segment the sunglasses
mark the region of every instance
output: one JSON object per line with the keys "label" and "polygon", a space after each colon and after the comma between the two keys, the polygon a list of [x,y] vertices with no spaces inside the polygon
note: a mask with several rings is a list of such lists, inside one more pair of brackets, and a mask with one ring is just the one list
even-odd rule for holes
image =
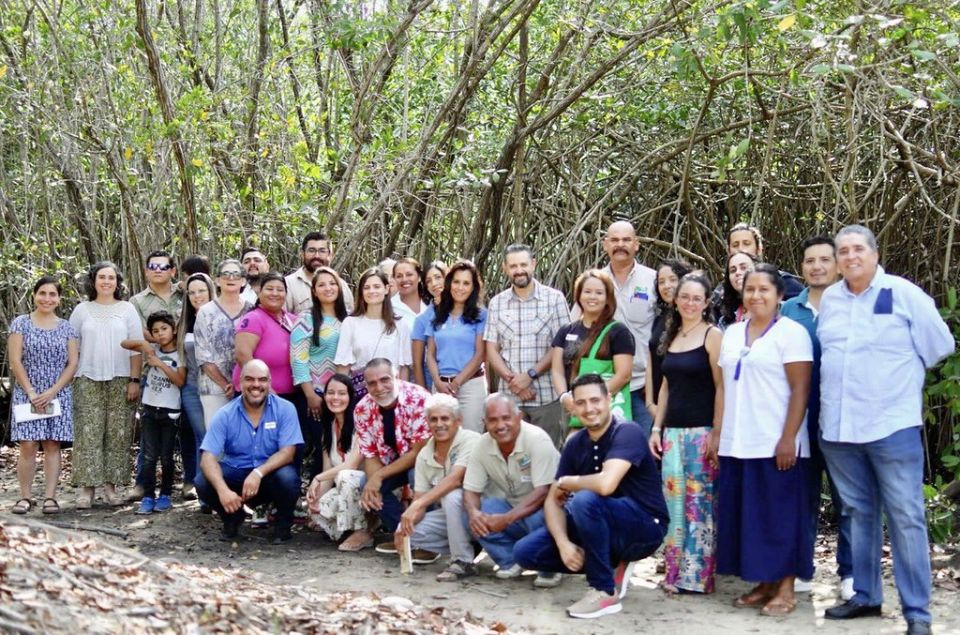
{"label": "sunglasses", "polygon": [[218,274],[222,277],[228,279],[239,279],[243,277],[243,274],[239,271],[222,271]]}
{"label": "sunglasses", "polygon": [[164,272],[172,269],[175,267],[171,264],[167,263],[163,264],[157,263],[150,263],[146,266],[148,270],[158,272]]}

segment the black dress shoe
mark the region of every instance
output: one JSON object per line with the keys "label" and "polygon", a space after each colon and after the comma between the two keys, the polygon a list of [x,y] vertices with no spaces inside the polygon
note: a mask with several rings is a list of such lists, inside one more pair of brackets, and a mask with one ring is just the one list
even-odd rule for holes
{"label": "black dress shoe", "polygon": [[877,605],[873,606],[856,604],[851,601],[847,601],[846,603],[832,607],[826,610],[824,616],[827,619],[840,620],[864,617],[881,616],[881,606]]}
{"label": "black dress shoe", "polygon": [[930,623],[917,620],[907,620],[907,626],[906,635],[932,635],[932,630]]}
{"label": "black dress shoe", "polygon": [[224,522],[220,538],[221,541],[233,541],[239,537],[239,524],[232,522]]}
{"label": "black dress shoe", "polygon": [[292,535],[290,527],[284,527],[276,526],[269,540],[270,544],[278,545],[292,540]]}

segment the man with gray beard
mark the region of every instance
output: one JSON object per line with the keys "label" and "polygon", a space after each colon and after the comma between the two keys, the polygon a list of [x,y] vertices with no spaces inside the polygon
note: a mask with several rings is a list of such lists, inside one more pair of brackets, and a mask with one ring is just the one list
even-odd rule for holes
{"label": "man with gray beard", "polygon": [[404,485],[412,485],[412,471],[417,455],[431,436],[425,414],[425,403],[429,393],[418,385],[398,379],[392,363],[384,358],[374,358],[367,363],[363,373],[369,393],[359,401],[354,412],[355,430],[367,480],[361,496],[361,505],[366,511],[379,513],[384,530],[391,532],[396,530],[403,512],[400,495]]}

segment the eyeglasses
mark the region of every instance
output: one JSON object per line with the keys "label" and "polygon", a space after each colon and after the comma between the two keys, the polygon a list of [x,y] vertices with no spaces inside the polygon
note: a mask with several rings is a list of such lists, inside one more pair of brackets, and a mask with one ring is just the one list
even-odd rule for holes
{"label": "eyeglasses", "polygon": [[158,272],[164,272],[172,269],[175,267],[171,264],[167,263],[163,264],[157,263],[150,263],[146,266],[148,270]]}
{"label": "eyeglasses", "polygon": [[228,279],[239,279],[243,277],[243,274],[239,271],[221,271],[219,274],[220,277]]}
{"label": "eyeglasses", "polygon": [[304,254],[311,255],[325,255],[330,253],[330,250],[326,248],[308,248],[304,250]]}

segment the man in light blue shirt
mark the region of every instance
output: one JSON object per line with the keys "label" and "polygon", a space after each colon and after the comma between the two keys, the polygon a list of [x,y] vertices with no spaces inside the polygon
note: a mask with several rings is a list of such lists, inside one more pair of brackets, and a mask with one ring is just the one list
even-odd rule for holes
{"label": "man in light blue shirt", "polygon": [[290,540],[295,505],[300,493],[300,476],[293,463],[297,446],[304,444],[295,405],[270,393],[270,372],[265,363],[253,358],[242,367],[240,378],[241,396],[224,405],[212,419],[202,443],[201,473],[197,477],[196,487],[199,498],[217,512],[223,521],[223,539],[230,540],[236,538],[244,518],[244,508],[272,502],[277,508],[277,521],[271,541],[276,544]]}
{"label": "man in light blue shirt", "polygon": [[853,225],[843,228],[834,239],[842,281],[828,288],[822,296],[817,332],[822,347],[821,370],[821,447],[845,507],[852,519],[854,598],[825,612],[826,619],[845,619],[880,615],[882,599],[880,556],[883,536],[880,511],[886,513],[894,561],[896,583],[909,635],[930,634],[931,571],[922,486],[924,451],[921,437],[924,372],[953,351],[956,343],[930,297],[909,281],[885,273],[880,265],[875,235],[863,226]]}

